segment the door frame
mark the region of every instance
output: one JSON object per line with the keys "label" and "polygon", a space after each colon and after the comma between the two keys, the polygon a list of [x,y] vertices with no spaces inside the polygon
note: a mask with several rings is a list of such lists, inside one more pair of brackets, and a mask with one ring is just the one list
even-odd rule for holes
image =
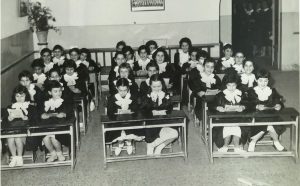
{"label": "door frame", "polygon": [[[273,35],[272,46],[272,66],[278,70],[282,70],[281,51],[282,53],[282,13],[281,15],[282,9],[282,0],[272,0],[272,31]],[[276,27],[277,24],[277,28]]]}

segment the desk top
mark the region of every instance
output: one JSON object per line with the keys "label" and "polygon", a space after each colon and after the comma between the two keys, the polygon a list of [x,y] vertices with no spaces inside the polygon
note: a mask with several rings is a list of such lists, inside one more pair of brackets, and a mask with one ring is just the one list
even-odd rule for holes
{"label": "desk top", "polygon": [[248,117],[254,118],[252,117],[259,118],[273,117],[282,116],[299,116],[299,112],[293,108],[283,108],[283,109],[279,111],[273,110],[257,111],[253,111],[235,112],[219,112],[215,110],[209,110],[208,113],[208,117],[213,118],[250,118]]}
{"label": "desk top", "polygon": [[127,114],[110,116],[104,115],[101,116],[101,124],[117,123],[124,122],[132,122],[151,121],[177,119],[181,119],[186,118],[184,111],[179,110],[181,111],[173,111],[170,113],[166,115],[158,116],[153,116],[151,112],[151,114],[140,113],[142,112],[131,114]]}

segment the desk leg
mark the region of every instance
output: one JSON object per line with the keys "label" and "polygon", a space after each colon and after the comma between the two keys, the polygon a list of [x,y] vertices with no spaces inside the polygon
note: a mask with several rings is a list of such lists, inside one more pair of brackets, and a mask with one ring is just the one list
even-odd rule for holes
{"label": "desk leg", "polygon": [[103,153],[104,157],[103,155],[104,165],[104,169],[108,168],[107,167],[107,162],[106,157],[107,159],[106,154],[107,156],[105,141],[105,134],[104,125],[102,125],[102,136],[103,140],[102,138],[103,144],[103,151],[104,155]]}
{"label": "desk leg", "polygon": [[79,151],[80,147],[80,123],[78,115],[78,110],[76,109],[74,109],[75,118],[76,118],[75,124],[76,136],[76,147]]}
{"label": "desk leg", "polygon": [[299,136],[298,137],[299,133],[299,126],[298,128],[299,122],[298,124],[299,120],[298,122],[298,116],[296,117],[295,126],[295,144],[294,142],[295,148],[295,159],[296,163],[299,157],[298,155],[299,145],[298,141],[299,139],[298,140]]}
{"label": "desk leg", "polygon": [[208,139],[209,137],[208,150],[209,154],[210,162],[213,163],[213,149],[212,134],[212,128],[213,130],[212,125],[212,118],[210,118],[209,124],[209,128]]}
{"label": "desk leg", "polygon": [[187,131],[186,126],[187,128],[186,121],[186,117],[184,120],[183,134],[184,138],[184,154],[185,158],[183,159],[187,160]]}
{"label": "desk leg", "polygon": [[70,130],[71,144],[71,170],[73,171],[75,167],[75,160],[76,162],[75,157],[75,147],[74,143],[75,145],[74,138],[74,130],[73,126],[70,126]]}

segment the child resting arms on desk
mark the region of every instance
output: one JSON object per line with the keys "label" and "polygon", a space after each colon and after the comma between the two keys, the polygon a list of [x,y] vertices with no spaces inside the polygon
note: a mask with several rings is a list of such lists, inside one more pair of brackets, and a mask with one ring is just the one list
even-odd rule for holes
{"label": "child resting arms on desk", "polygon": [[[172,102],[171,102],[170,97],[166,92],[164,81],[158,74],[151,75],[150,81],[151,91],[143,99],[142,97],[141,109],[147,112],[151,112],[155,115],[166,115],[166,112],[170,112],[173,108]],[[177,138],[178,138],[178,131],[175,129],[167,127],[162,128],[151,128],[145,130],[145,140],[147,143],[147,155],[153,155],[153,153],[156,155],[160,155],[163,148],[165,147]]]}
{"label": "child resting arms on desk", "polygon": [[[237,73],[233,72],[225,75],[222,82],[225,86],[225,89],[216,96],[216,110],[220,112],[241,112],[246,109],[245,105],[244,96],[241,91],[236,87],[239,83],[239,77]],[[228,146],[232,138],[234,146],[234,152],[245,152],[239,143],[245,144],[247,140],[247,127],[230,126],[232,127],[215,127],[213,130],[213,139],[217,147],[219,152],[228,152]]]}

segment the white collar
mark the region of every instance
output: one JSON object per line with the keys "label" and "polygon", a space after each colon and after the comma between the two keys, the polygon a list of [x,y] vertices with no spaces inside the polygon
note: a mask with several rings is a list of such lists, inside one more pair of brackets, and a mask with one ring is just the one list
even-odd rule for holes
{"label": "white collar", "polygon": [[132,103],[131,96],[130,92],[129,91],[123,99],[119,93],[115,94],[115,97],[117,101],[115,103],[119,106],[120,106],[122,110],[127,110],[129,109],[129,105]]}
{"label": "white collar", "polygon": [[63,101],[65,101],[61,98],[59,98],[55,100],[52,98],[49,99],[49,100],[45,102],[45,111],[47,112],[49,109],[53,111],[57,108],[59,108],[62,104]]}
{"label": "white collar", "polygon": [[243,64],[237,65],[239,64],[234,64],[233,67],[237,72],[239,74],[244,73],[244,71]]}
{"label": "white collar", "polygon": [[90,64],[89,63],[89,62],[85,60],[80,62],[83,64],[88,68]]}
{"label": "white collar", "polygon": [[179,59],[180,57],[179,62],[180,67],[182,67],[183,64],[189,61],[189,54],[187,51],[185,54],[181,48],[179,51]]}
{"label": "white collar", "polygon": [[215,75],[213,73],[209,75],[208,75],[204,72],[199,74],[201,75],[201,81],[205,83],[206,83],[206,87],[209,88],[211,88],[211,84],[215,84],[216,83],[216,79],[214,77]]}
{"label": "white collar", "polygon": [[77,67],[78,68],[82,62],[81,60],[78,60],[75,62]]}
{"label": "white collar", "polygon": [[228,59],[227,60],[224,56],[221,60],[222,60],[222,64],[225,68],[229,68],[235,64],[234,58],[232,57],[231,57]]}
{"label": "white collar", "polygon": [[36,79],[38,84],[43,84],[44,82],[47,78],[45,74],[43,73],[39,75],[35,73],[34,72],[33,77],[35,81]]}
{"label": "white collar", "polygon": [[152,91],[149,95],[148,93],[148,97],[151,98],[152,101],[154,102],[158,102],[158,106],[160,106],[162,103],[162,101],[165,96],[166,96],[166,100],[167,99],[169,99],[169,98],[168,94],[167,97],[166,94],[164,91],[154,92]]}
{"label": "white collar", "polygon": [[241,74],[241,83],[245,85],[246,85],[247,83],[248,87],[253,87],[253,84],[256,79],[254,74],[252,73],[249,75],[245,73]]}
{"label": "white collar", "polygon": [[147,64],[151,61],[150,60],[148,57],[145,61],[141,59],[138,60],[138,63],[141,68],[142,66],[142,70],[146,70],[146,68]]}
{"label": "white collar", "polygon": [[132,69],[134,65],[134,60],[131,59],[127,61],[128,62],[125,62],[129,64]]}
{"label": "white collar", "polygon": [[44,73],[48,72],[49,71],[53,68],[54,63],[52,62],[51,62],[47,64],[44,63],[45,67],[44,68]]}
{"label": "white collar", "polygon": [[64,79],[67,83],[67,86],[72,86],[76,84],[76,80],[78,79],[78,75],[77,72],[74,72],[71,76],[67,74],[64,75]]}
{"label": "white collar", "polygon": [[34,101],[34,95],[36,94],[35,85],[34,84],[30,84],[29,89],[28,87],[28,91],[30,95],[32,101]]}
{"label": "white collar", "polygon": [[166,70],[167,62],[164,62],[159,64],[157,63],[159,67],[159,74],[164,73],[162,72],[166,72]]}
{"label": "white collar", "polygon": [[29,106],[30,102],[26,101],[25,102],[19,103],[20,102],[13,103],[11,107],[15,109],[20,109],[25,113],[23,114],[28,115],[28,111],[27,110]]}
{"label": "white collar", "polygon": [[116,74],[116,77],[120,76],[119,75],[119,71],[118,73],[119,67],[120,66],[116,66],[115,65],[114,70]]}
{"label": "white collar", "polygon": [[145,81],[148,86],[150,86],[150,78],[147,78]]}
{"label": "white collar", "polygon": [[242,93],[241,91],[237,89],[234,91],[233,92],[228,90],[229,89],[225,89],[224,91],[223,89],[223,92],[225,96],[225,98],[233,104],[239,103],[241,101],[241,97]]}
{"label": "white collar", "polygon": [[258,99],[261,101],[265,101],[268,100],[269,97],[272,93],[272,89],[269,87],[268,86],[263,89],[262,90],[259,86],[255,86],[257,87],[254,87],[254,89],[257,95],[258,95]]}
{"label": "white collar", "polygon": [[55,57],[53,58],[53,62],[54,64],[58,64],[58,66],[59,66],[63,65],[65,58],[64,56],[59,57],[61,58],[57,58]]}

